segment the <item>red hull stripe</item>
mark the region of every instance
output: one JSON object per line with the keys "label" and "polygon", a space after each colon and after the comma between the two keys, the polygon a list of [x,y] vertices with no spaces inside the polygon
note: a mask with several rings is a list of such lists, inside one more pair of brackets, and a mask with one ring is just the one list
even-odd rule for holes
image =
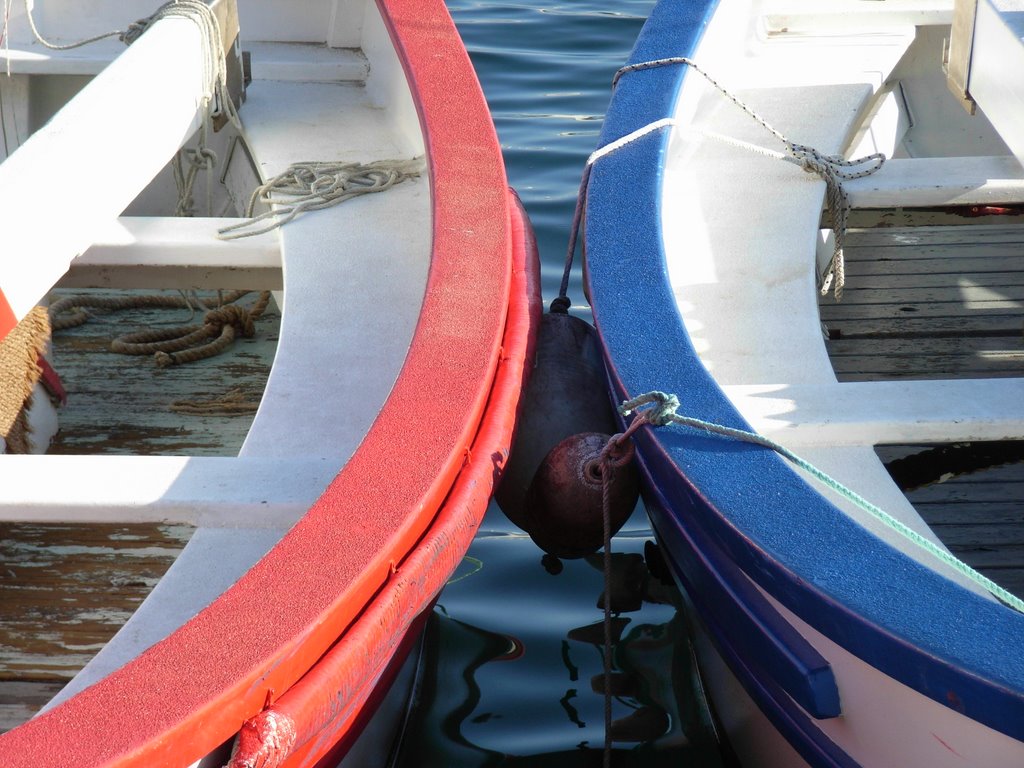
{"label": "red hull stripe", "polygon": [[16,327],[18,320],[6,298],[2,291],[0,291],[0,342]]}
{"label": "red hull stripe", "polygon": [[406,362],[391,394],[356,454],[304,517],[260,563],[193,620],[118,671],[49,712],[0,737],[0,752],[9,767],[186,765],[220,745],[270,701],[291,688],[337,640],[392,577],[432,523],[466,459],[491,392],[503,339],[511,278],[510,218],[502,156],[487,108],[466,53],[441,0],[378,0],[410,77],[426,135],[433,199],[433,253],[424,305]]}
{"label": "red hull stripe", "polygon": [[283,718],[295,728],[294,750],[289,756],[272,750],[244,753],[240,748],[227,768],[243,768],[254,765],[288,768],[312,766],[328,754],[340,757],[334,745],[356,735],[354,724],[363,721],[363,708],[373,706],[374,687],[396,654],[410,649],[400,647],[405,634],[421,614],[433,602],[467,550],[487,508],[500,469],[504,467],[517,417],[519,394],[530,371],[525,361],[532,360],[532,341],[540,321],[539,266],[534,238],[519,204],[512,206],[513,266],[512,295],[504,341],[505,352],[499,366],[489,406],[471,450],[471,460],[461,473],[429,531],[345,637],[273,706],[258,716],[253,726],[258,732],[261,718]]}

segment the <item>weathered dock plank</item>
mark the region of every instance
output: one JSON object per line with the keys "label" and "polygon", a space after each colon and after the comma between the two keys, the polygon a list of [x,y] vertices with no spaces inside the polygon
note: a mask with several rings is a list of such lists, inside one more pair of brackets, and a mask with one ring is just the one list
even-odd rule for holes
{"label": "weathered dock plank", "polygon": [[[958,377],[1024,377],[1024,225],[989,225],[983,231],[967,226],[884,228],[850,231],[846,253],[846,286],[841,303],[824,297],[819,305],[828,349],[838,380],[847,381],[908,378],[927,379]],[[885,462],[916,455],[916,465],[892,463],[893,476],[911,486],[906,488],[908,499],[954,554],[1009,590],[1024,596],[1024,448],[975,444],[947,450],[930,446],[879,446],[877,450]]]}
{"label": "weathered dock plank", "polygon": [[[60,430],[49,452],[64,454],[124,454],[218,456],[237,454],[250,425],[274,357],[281,318],[273,303],[257,321],[255,338],[237,338],[230,349],[215,357],[184,365],[159,368],[150,357],[120,355],[109,350],[112,338],[140,330],[201,323],[205,309],[92,311],[89,323],[54,334],[53,362],[69,395],[60,415]],[[39,709],[101,648],[140,604],[190,538],[190,526],[150,524],[86,525],[2,523],[0,527],[0,733],[25,721]],[[60,291],[53,299],[71,294],[110,295],[110,291]],[[254,294],[239,301],[251,305]]]}

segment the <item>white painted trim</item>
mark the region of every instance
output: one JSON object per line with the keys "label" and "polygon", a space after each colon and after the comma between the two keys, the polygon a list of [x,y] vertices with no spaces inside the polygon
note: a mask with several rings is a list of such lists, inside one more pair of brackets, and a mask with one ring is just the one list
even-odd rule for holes
{"label": "white painted trim", "polygon": [[287,528],[306,512],[339,471],[339,458],[302,457],[298,458],[48,455],[0,455],[0,521],[63,523],[178,523],[207,527]]}
{"label": "white painted trim", "polygon": [[793,449],[808,446],[846,446],[912,443],[936,443],[981,440],[1024,439],[1024,379],[1014,378],[986,379],[837,382],[796,385],[724,385],[723,390],[757,432],[780,442]]}
{"label": "white painted trim", "polygon": [[233,240],[220,240],[216,235],[219,228],[236,223],[237,219],[186,217],[120,217],[103,232],[86,252],[72,263],[70,271],[59,283],[60,287],[89,288],[118,288],[122,287],[187,289],[196,288],[254,289],[279,290],[282,286],[280,243],[277,232]]}
{"label": "white painted trim", "polygon": [[3,257],[0,261],[0,285],[16,317],[22,318],[66,271],[72,260],[86,249],[156,175],[199,124],[198,113],[205,87],[202,63],[203,37],[199,27],[189,19],[171,17],[157,21],[137,43],[130,47],[0,165],[0,207],[4,236]]}

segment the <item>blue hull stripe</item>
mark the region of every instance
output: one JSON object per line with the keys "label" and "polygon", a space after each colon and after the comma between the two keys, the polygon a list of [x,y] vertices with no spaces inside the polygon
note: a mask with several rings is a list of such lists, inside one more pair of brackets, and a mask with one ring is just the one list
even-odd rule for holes
{"label": "blue hull stripe", "polygon": [[[664,508],[651,510],[658,531],[676,530],[685,514],[687,530],[702,530],[736,566],[795,614],[856,656],[917,691],[1005,734],[1024,741],[1024,616],[952,583],[865,531],[803,481],[780,457],[765,449],[668,426],[638,440],[651,481],[664,498]],[[624,399],[655,389],[679,395],[683,414],[744,429],[750,429],[703,368],[683,328],[667,278],[661,238],[660,185],[667,140],[664,132],[649,135],[596,162],[591,173],[586,211],[585,247],[589,292],[614,391]],[[601,146],[672,113],[684,68],[672,66],[631,73],[621,78],[602,131]],[[716,4],[713,0],[660,0],[638,40],[630,62],[691,55]],[[771,679],[758,681],[765,686],[782,686],[784,666],[762,667],[744,655],[742,664]],[[746,599],[740,586],[730,584],[736,599]],[[717,577],[732,582],[724,568]]]}

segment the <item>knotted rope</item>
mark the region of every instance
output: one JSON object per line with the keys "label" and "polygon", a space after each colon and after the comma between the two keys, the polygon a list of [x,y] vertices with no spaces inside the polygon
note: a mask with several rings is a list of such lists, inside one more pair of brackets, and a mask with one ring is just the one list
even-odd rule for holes
{"label": "knotted rope", "polygon": [[[818,175],[826,184],[826,201],[834,237],[833,253],[822,277],[821,295],[826,295],[833,286],[835,301],[841,300],[845,281],[844,246],[850,207],[849,197],[841,181],[865,177],[878,171],[885,162],[885,155],[877,153],[851,160],[838,155],[827,155],[812,147],[791,141],[751,108],[731,93],[688,57],[668,57],[627,65],[618,70],[611,81],[614,90],[623,74],[669,65],[685,65],[695,71],[720,93],[782,143],[786,151],[782,153],[751,143],[709,132],[698,131],[707,137],[760,154],[797,164],[806,171]],[[566,264],[559,296],[552,304],[552,309],[568,307],[567,286],[584,208],[591,167],[599,159],[654,131],[677,125],[673,118],[663,118],[642,127],[600,148],[590,155],[585,166],[571,228]]]}
{"label": "knotted rope", "polygon": [[955,556],[931,541],[779,443],[759,434],[678,414],[679,399],[674,395],[653,391],[623,402],[618,410],[624,416],[637,414],[630,426],[647,423],[657,427],[673,424],[691,428],[761,446],[773,450],[904,538],[954,570],[959,574],[983,588],[1004,604],[1024,614],[1024,601],[975,570]]}
{"label": "knotted rope", "polygon": [[153,24],[165,18],[184,18],[193,21],[200,29],[203,41],[203,76],[204,90],[201,102],[202,117],[196,147],[179,149],[172,167],[178,194],[176,216],[194,216],[192,191],[197,173],[202,170],[207,171],[207,214],[212,216],[212,172],[217,162],[216,154],[208,145],[208,123],[222,116],[240,129],[237,113],[227,89],[227,63],[219,21],[210,6],[202,0],[171,0],[162,5],[151,15],[131,23],[123,30],[115,30],[67,44],[56,44],[42,37],[34,21],[31,0],[25,0],[27,19],[34,37],[42,45],[53,50],[70,50],[115,36],[127,45],[131,45]]}
{"label": "knotted rope", "polygon": [[[826,295],[834,281],[834,294],[836,301],[841,300],[845,278],[843,249],[850,206],[842,181],[865,177],[879,170],[885,162],[885,154],[877,153],[851,160],[846,159],[840,155],[826,155],[812,147],[793,142],[772,126],[761,116],[720,84],[691,59],[687,57],[668,57],[624,66],[615,73],[612,84],[613,89],[624,74],[667,65],[686,65],[696,72],[721,94],[783,144],[789,156],[781,157],[800,166],[807,172],[815,173],[825,181],[827,205],[834,234],[833,254],[822,280],[821,294]],[[771,154],[770,150],[751,144],[721,137],[715,134],[705,134],[763,154]]]}
{"label": "knotted rope", "polygon": [[[120,336],[111,342],[111,351],[118,354],[133,355],[153,355],[157,367],[165,367],[206,359],[221,353],[231,345],[237,336],[248,338],[255,336],[255,321],[262,315],[269,303],[271,292],[262,291],[252,306],[246,308],[233,303],[250,291],[235,291],[222,298],[222,304],[209,307],[202,324],[196,324],[140,331]],[[96,297],[74,296],[59,300],[48,309],[54,331],[82,325],[90,317],[84,308],[89,307],[113,311],[143,308],[186,308],[194,310],[193,304],[187,297],[154,295],[135,297]]]}
{"label": "knotted rope", "polygon": [[[403,181],[418,177],[426,167],[422,157],[410,160],[386,160],[367,163],[317,162],[303,162],[292,164],[283,172],[257,188],[251,196],[246,213],[247,219],[218,230],[218,236],[225,241],[266,233],[294,219],[305,212],[323,209],[355,197],[384,191]],[[267,211],[255,216],[255,209],[260,202],[272,207]]]}

